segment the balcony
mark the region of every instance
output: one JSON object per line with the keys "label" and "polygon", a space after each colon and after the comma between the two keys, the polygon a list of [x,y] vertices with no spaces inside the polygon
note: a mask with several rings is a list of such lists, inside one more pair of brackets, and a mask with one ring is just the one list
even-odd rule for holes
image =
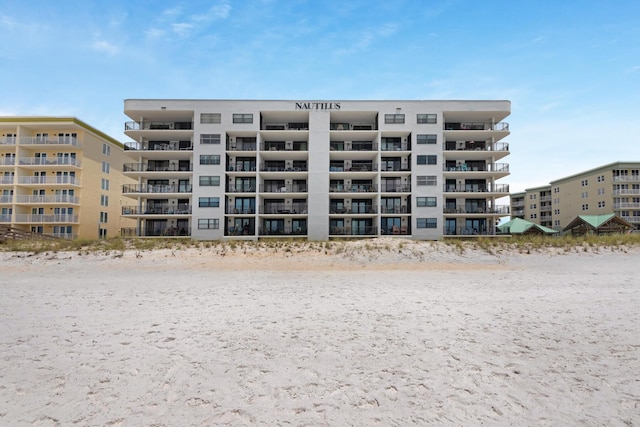
{"label": "balcony", "polygon": [[64,145],[76,147],[81,146],[77,138],[69,136],[53,136],[49,137],[39,136],[34,137],[21,137],[19,141],[21,145]]}
{"label": "balcony", "polygon": [[358,214],[377,214],[377,206],[369,205],[353,205],[350,207],[334,205],[330,205],[329,210],[329,214],[347,215]]}
{"label": "balcony", "polygon": [[294,229],[292,225],[287,225],[282,228],[274,229],[263,228],[259,228],[259,235],[262,236],[304,236],[308,233],[306,227],[297,227]]}
{"label": "balcony", "polygon": [[127,163],[123,165],[123,172],[164,172],[168,171],[185,172],[189,172],[193,170],[193,165],[191,164],[187,165],[185,164],[162,162],[164,163]]}
{"label": "balcony", "polygon": [[339,142],[330,142],[330,150],[333,151],[378,151],[378,144],[371,141],[354,141],[349,143]]}
{"label": "balcony", "polygon": [[0,195],[0,204],[11,204],[13,199],[13,196],[11,195]]}
{"label": "balcony", "polygon": [[0,176],[0,185],[12,185],[14,182],[14,176]]}
{"label": "balcony", "polygon": [[370,162],[358,164],[350,163],[336,163],[332,162],[330,166],[330,172],[365,172],[378,171],[379,164]]}
{"label": "balcony", "polygon": [[448,172],[456,171],[469,172],[487,172],[509,172],[509,164],[505,163],[466,163],[460,162],[456,164],[452,164],[448,163],[443,166],[443,171]]}
{"label": "balcony", "polygon": [[71,166],[80,167],[81,163],[78,159],[71,157],[18,157],[18,164],[28,166],[32,165],[41,166]]}
{"label": "balcony", "polygon": [[61,223],[65,224],[74,223],[78,223],[78,215],[60,214],[15,214],[15,223]]}
{"label": "balcony", "polygon": [[0,145],[15,145],[16,143],[16,138],[13,136],[9,137],[0,137]]}
{"label": "balcony", "polygon": [[[509,184],[498,184],[490,185],[492,184],[482,185],[473,184],[453,185],[446,184],[442,187],[444,192],[450,192],[473,193],[483,192],[498,193],[509,193]],[[524,201],[521,205],[524,206]]]}
{"label": "balcony", "polygon": [[21,204],[79,204],[79,197],[74,196],[70,195],[54,195],[50,196],[30,195],[16,195],[16,203]]}
{"label": "balcony", "polygon": [[381,209],[381,213],[384,214],[404,214],[411,213],[411,211],[410,206],[404,205],[398,205],[394,206],[382,206]]}
{"label": "balcony", "polygon": [[304,184],[296,184],[292,185],[278,184],[260,185],[260,192],[265,193],[307,193],[307,188],[306,183]]}
{"label": "balcony", "polygon": [[262,124],[261,130],[288,130],[305,131],[309,129],[309,124],[306,122],[266,122]]}
{"label": "balcony", "polygon": [[134,193],[157,193],[161,194],[166,193],[192,193],[192,185],[175,185],[171,184],[161,185],[156,185],[140,184],[138,185],[123,185],[123,194]]}
{"label": "balcony", "polygon": [[1,215],[0,216],[0,223],[11,223],[12,221],[12,215],[8,214],[3,214]]}
{"label": "balcony", "polygon": [[330,186],[329,191],[330,192],[357,193],[368,193],[377,192],[377,185],[373,184],[354,184],[349,186],[340,185],[336,185]]}
{"label": "balcony", "polygon": [[478,229],[466,227],[445,227],[442,233],[446,236],[453,236],[457,235],[464,236],[479,236],[496,235],[496,230],[492,225],[491,227],[482,229]]}
{"label": "balcony", "polygon": [[452,207],[445,207],[443,211],[444,214],[475,214],[483,215],[487,214],[496,215],[509,215],[510,210],[510,206],[506,205],[500,205],[493,207],[464,206]]}
{"label": "balcony", "polygon": [[373,130],[377,130],[375,122],[355,122],[351,123],[345,122],[331,122],[330,125],[330,130],[335,131],[344,131]]}
{"label": "balcony", "polygon": [[187,237],[191,235],[189,228],[185,228],[169,227],[166,226],[155,229],[143,230],[135,227],[121,228],[121,233],[120,233],[122,237]]}
{"label": "balcony", "polygon": [[256,188],[255,184],[251,185],[238,185],[228,184],[226,188],[226,192],[231,193],[255,193],[256,189]]}
{"label": "balcony", "polygon": [[613,196],[624,195],[640,195],[640,190],[638,189],[617,189],[613,190]]}
{"label": "balcony", "polygon": [[274,165],[260,164],[259,170],[262,172],[306,172],[308,168],[307,168],[306,161],[304,164],[300,164],[295,166],[280,165],[272,164]]}
{"label": "balcony", "polygon": [[126,121],[125,124],[125,131],[152,130],[193,130],[193,122],[175,121],[142,121],[144,122]]}
{"label": "balcony", "polygon": [[0,160],[0,166],[10,166],[15,165],[15,157],[1,157]]}
{"label": "balcony", "polygon": [[613,209],[640,209],[640,203],[618,202],[620,203],[614,203],[613,205]]}
{"label": "balcony", "polygon": [[496,123],[490,122],[445,122],[443,130],[450,131],[452,130],[455,131],[459,130],[464,131],[509,131],[509,124],[505,122],[500,122]]}
{"label": "balcony", "polygon": [[443,144],[443,149],[446,151],[490,151],[509,152],[509,143],[492,143],[484,141],[472,141],[448,141]]}
{"label": "balcony", "polygon": [[306,203],[265,203],[265,206],[260,206],[259,213],[262,214],[274,214],[278,215],[287,214],[306,214],[308,207]]}
{"label": "balcony", "polygon": [[122,215],[187,215],[192,213],[192,209],[191,205],[187,204],[180,204],[177,206],[171,206],[167,205],[142,207],[134,206],[122,206]]}
{"label": "balcony", "polygon": [[24,185],[65,185],[80,186],[80,179],[72,176],[29,176],[25,177],[23,176],[18,178],[19,184]]}
{"label": "balcony", "polygon": [[257,212],[255,208],[238,208],[231,206],[227,206],[225,210],[225,214],[234,215],[253,215]]}
{"label": "balcony", "polygon": [[345,226],[330,226],[329,231],[330,236],[347,236],[345,235],[354,236],[374,236],[378,235],[378,227],[372,226],[355,227]]}
{"label": "balcony", "polygon": [[193,144],[189,141],[145,141],[143,142],[125,142],[124,145],[127,151],[193,151]]}
{"label": "balcony", "polygon": [[640,176],[636,175],[625,175],[623,176],[614,176],[613,178],[613,182],[640,182]]}

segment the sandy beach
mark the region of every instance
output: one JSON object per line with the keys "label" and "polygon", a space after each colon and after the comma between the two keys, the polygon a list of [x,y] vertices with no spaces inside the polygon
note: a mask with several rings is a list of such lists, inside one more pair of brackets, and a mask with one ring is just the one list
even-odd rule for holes
{"label": "sandy beach", "polygon": [[445,243],[381,240],[347,243],[321,249],[276,250],[219,247],[95,253],[0,253],[0,426],[190,426],[213,425],[371,426],[442,425],[640,425],[640,289],[638,248],[547,249],[536,251],[458,249]]}

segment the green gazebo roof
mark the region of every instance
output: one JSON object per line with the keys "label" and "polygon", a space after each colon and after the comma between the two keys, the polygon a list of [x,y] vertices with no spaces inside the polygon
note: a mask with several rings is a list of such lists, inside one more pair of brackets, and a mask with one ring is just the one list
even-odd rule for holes
{"label": "green gazebo roof", "polygon": [[523,219],[519,218],[515,218],[497,227],[502,233],[509,234],[522,234],[533,233],[537,232],[543,234],[555,234],[558,232],[556,230],[543,226],[539,225]]}

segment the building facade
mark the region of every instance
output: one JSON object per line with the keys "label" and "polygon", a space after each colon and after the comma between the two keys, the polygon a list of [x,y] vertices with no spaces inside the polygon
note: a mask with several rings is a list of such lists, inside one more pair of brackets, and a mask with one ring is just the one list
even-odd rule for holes
{"label": "building facade", "polygon": [[511,205],[512,217],[519,217],[560,231],[579,215],[602,215],[610,213],[614,213],[640,229],[640,162],[615,162],[550,182],[550,185],[528,189],[523,192],[511,195]]}
{"label": "building facade", "polygon": [[123,166],[124,174],[136,180],[136,184],[123,186],[123,196],[128,199],[122,209],[123,216],[136,221],[135,226],[123,231],[126,235],[149,236],[190,236],[195,239],[252,239],[284,236],[320,240],[333,238],[394,235],[422,239],[437,239],[446,235],[492,235],[499,217],[509,215],[509,207],[499,205],[498,200],[509,195],[508,185],[497,182],[509,174],[508,164],[502,161],[509,153],[508,144],[502,140],[509,135],[508,125],[502,121],[510,114],[510,101],[356,101],[154,100],[133,99],[125,101],[124,112],[132,121],[125,123],[125,134],[132,139],[125,152],[131,160]]}
{"label": "building facade", "polygon": [[0,117],[0,225],[9,226],[23,231],[50,235],[55,237],[93,239],[118,236],[124,224],[120,211],[121,187],[131,179],[122,175],[121,170],[124,159],[124,148],[121,143],[76,118],[68,117]]}

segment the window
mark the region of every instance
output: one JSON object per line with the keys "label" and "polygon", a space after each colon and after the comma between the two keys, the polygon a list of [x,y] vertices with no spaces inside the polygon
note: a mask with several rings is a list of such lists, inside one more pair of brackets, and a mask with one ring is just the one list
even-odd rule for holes
{"label": "window", "polygon": [[108,213],[106,212],[102,212],[101,210],[100,214],[100,218],[99,222],[102,223],[107,223],[108,221]]}
{"label": "window", "polygon": [[530,215],[530,219],[535,219],[537,218],[537,214],[535,213],[531,214]]}
{"label": "window", "polygon": [[581,198],[588,198],[588,192],[582,192],[581,194]]}
{"label": "window", "polygon": [[107,162],[102,162],[102,172],[108,174],[109,174],[110,170],[110,164]]}
{"label": "window", "polygon": [[435,197],[417,197],[416,202],[417,200],[417,207],[436,207],[437,205],[437,198]]}
{"label": "window", "polygon": [[404,124],[405,122],[405,115],[403,114],[385,114],[385,123],[388,124]]}
{"label": "window", "polygon": [[108,191],[109,189],[109,184],[110,184],[108,179],[102,178],[101,181],[101,189],[104,190]]}
{"label": "window", "polygon": [[200,143],[203,144],[220,144],[221,140],[221,135],[219,134],[201,134],[200,137]]}
{"label": "window", "polygon": [[417,176],[417,185],[420,186],[433,186],[437,185],[437,176]]}
{"label": "window", "polygon": [[600,201],[602,202],[598,202],[598,207],[600,208],[604,208],[605,206],[605,201]]}
{"label": "window", "polygon": [[203,165],[219,165],[220,163],[220,155],[200,155],[200,164]]}
{"label": "window", "polygon": [[101,195],[101,199],[100,204],[102,206],[108,206],[109,197],[105,195]]}
{"label": "window", "polygon": [[219,113],[201,113],[200,116],[200,123],[203,124],[220,124],[221,122],[221,114]]}
{"label": "window", "polygon": [[582,210],[585,211],[587,211],[589,209],[589,205],[587,204],[583,204],[582,206]]}
{"label": "window", "polygon": [[110,156],[110,145],[103,143],[102,150],[102,154],[108,156]]}
{"label": "window", "polygon": [[417,123],[420,124],[436,124],[437,122],[437,114],[417,114]]}
{"label": "window", "polygon": [[199,207],[219,207],[219,197],[200,197],[199,200]]}
{"label": "window", "polygon": [[417,218],[416,221],[417,228],[437,228],[437,218]]}
{"label": "window", "polygon": [[220,184],[220,176],[200,176],[199,179],[199,185],[202,186],[219,186]]}
{"label": "window", "polygon": [[219,219],[198,219],[198,229],[219,229]]}
{"label": "window", "polygon": [[588,180],[586,179],[584,180],[582,180],[581,183],[582,186],[587,186],[588,184]]}
{"label": "window", "polygon": [[437,135],[433,134],[418,134],[417,137],[417,144],[436,144],[437,142]]}
{"label": "window", "polygon": [[418,155],[417,158],[417,164],[420,165],[424,165],[428,164],[429,165],[433,165],[437,164],[437,156],[435,155]]}
{"label": "window", "polygon": [[233,123],[253,123],[253,114],[240,114],[237,113],[233,114]]}

